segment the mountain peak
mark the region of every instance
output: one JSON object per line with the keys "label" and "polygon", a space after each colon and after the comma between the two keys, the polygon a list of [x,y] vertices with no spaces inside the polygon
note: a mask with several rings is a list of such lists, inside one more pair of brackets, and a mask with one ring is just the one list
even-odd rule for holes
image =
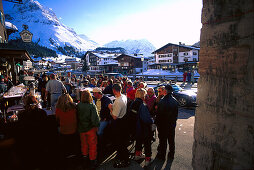
{"label": "mountain peak", "polygon": [[[10,6],[3,7],[6,15],[6,20],[16,25],[20,33],[22,30],[22,24],[28,25],[28,30],[33,33],[33,41],[43,46],[56,50],[60,47],[65,47],[66,45],[71,46],[75,48],[79,51],[85,51],[94,49],[98,46],[95,42],[88,39],[84,39],[79,36],[73,29],[66,26],[60,22],[53,10],[42,5],[38,1],[30,0],[23,0],[23,4],[7,4]],[[18,32],[10,35],[9,39],[19,39],[20,37]]]}
{"label": "mountain peak", "polygon": [[104,45],[105,47],[112,48],[120,47],[124,48],[127,52],[129,54],[143,54],[145,56],[150,56],[152,52],[156,49],[147,39],[143,39],[137,40],[127,39],[129,40],[122,40],[118,41],[116,40],[108,43]]}

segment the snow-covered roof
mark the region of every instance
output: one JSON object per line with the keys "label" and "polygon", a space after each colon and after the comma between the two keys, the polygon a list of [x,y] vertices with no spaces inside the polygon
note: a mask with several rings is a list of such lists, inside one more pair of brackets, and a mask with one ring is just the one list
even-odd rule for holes
{"label": "snow-covered roof", "polygon": [[77,61],[77,60],[76,56],[75,58],[65,58],[65,62],[68,61]]}
{"label": "snow-covered roof", "polygon": [[149,59],[149,57],[140,55],[134,56],[136,55],[130,55],[135,58],[141,58],[139,59],[143,58],[147,60]]}
{"label": "snow-covered roof", "polygon": [[100,58],[115,58],[119,56],[120,55],[122,54],[114,54],[104,53],[100,53],[92,52],[92,54],[93,54]]}
{"label": "snow-covered roof", "polygon": [[124,55],[122,56],[128,56],[139,59],[144,58],[146,60],[150,59],[149,58],[149,57],[143,55],[129,54],[122,54],[118,56]]}
{"label": "snow-covered roof", "polygon": [[155,61],[155,59],[149,59],[150,62]]}
{"label": "snow-covered roof", "polygon": [[98,64],[101,65],[118,65],[118,62],[108,62],[105,64]]}
{"label": "snow-covered roof", "polygon": [[18,31],[18,28],[13,24],[11,22],[5,21],[5,28],[8,29],[16,31]]}

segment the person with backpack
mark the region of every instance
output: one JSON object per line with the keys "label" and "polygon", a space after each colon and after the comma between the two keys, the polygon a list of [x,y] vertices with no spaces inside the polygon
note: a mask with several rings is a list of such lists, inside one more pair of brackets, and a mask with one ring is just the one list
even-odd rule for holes
{"label": "person with backpack", "polygon": [[146,104],[145,103],[145,97],[147,93],[145,89],[143,88],[139,88],[141,89],[137,89],[135,96],[136,98],[135,100],[130,107],[130,111],[133,114],[137,113],[136,114],[136,121],[134,121],[136,124],[136,130],[135,137],[136,141],[135,152],[135,160],[143,159],[144,155],[142,153],[142,145],[144,145],[145,155],[145,166],[149,165],[151,161],[151,156],[152,152],[151,151],[151,147],[152,133],[151,126],[154,122],[149,112],[149,110]]}

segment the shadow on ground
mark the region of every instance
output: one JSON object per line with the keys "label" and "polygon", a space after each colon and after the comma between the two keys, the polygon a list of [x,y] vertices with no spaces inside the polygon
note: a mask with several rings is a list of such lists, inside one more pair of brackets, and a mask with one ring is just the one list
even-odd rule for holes
{"label": "shadow on ground", "polygon": [[197,109],[193,108],[179,108],[178,115],[178,119],[188,119],[193,116],[195,116],[195,110]]}
{"label": "shadow on ground", "polygon": [[[163,169],[163,166],[165,162],[165,160],[163,160],[155,158],[154,161],[147,167],[143,169],[148,170],[159,170]],[[168,160],[166,163],[166,165],[164,169],[165,170],[170,170],[173,162],[173,160]]]}

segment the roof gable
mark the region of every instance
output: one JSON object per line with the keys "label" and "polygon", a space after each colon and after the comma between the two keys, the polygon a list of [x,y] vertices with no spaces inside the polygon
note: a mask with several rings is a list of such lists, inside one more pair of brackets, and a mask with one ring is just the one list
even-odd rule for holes
{"label": "roof gable", "polygon": [[176,46],[189,49],[191,50],[195,49],[196,50],[200,50],[200,48],[190,46],[182,45],[181,45],[169,43],[167,44],[162,47],[158,49],[151,53],[153,54],[157,53],[162,50],[170,46]]}

